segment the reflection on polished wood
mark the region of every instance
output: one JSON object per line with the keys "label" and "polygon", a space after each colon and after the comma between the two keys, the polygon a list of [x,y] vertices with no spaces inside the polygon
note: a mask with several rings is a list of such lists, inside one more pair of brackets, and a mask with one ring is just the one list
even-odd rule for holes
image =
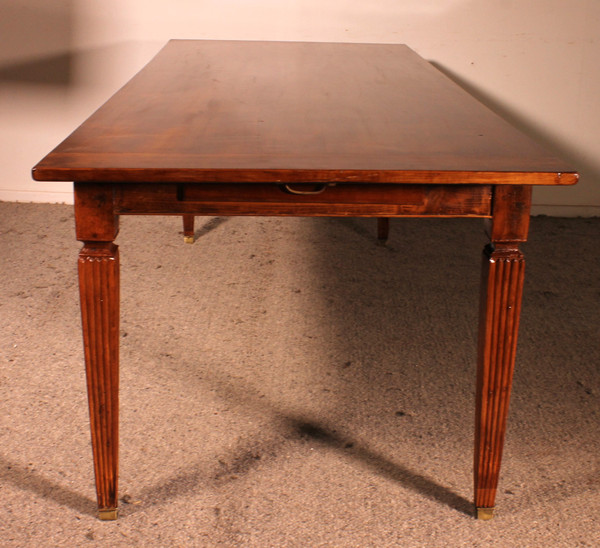
{"label": "reflection on polished wood", "polygon": [[278,42],[172,41],[135,77],[33,169],[33,178],[40,181],[74,181],[76,236],[84,244],[79,261],[81,305],[98,506],[103,519],[116,519],[118,462],[118,250],[114,244],[120,215],[182,215],[186,241],[194,241],[194,215],[362,216],[378,219],[377,238],[386,240],[391,217],[478,217],[490,220],[490,245],[485,249],[482,273],[474,454],[475,506],[479,519],[490,519],[495,505],[514,366],[525,263],[519,246],[527,239],[532,185],[564,185],[576,183],[578,175],[571,167],[495,115],[403,44],[329,44]]}

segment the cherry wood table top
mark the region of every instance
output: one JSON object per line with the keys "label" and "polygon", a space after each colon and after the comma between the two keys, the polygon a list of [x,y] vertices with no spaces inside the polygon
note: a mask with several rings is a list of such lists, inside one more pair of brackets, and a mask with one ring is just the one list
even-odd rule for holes
{"label": "cherry wood table top", "polygon": [[37,181],[170,182],[226,182],[230,183],[277,182],[331,182],[447,184],[573,184],[578,180],[574,169],[504,121],[405,45],[372,44],[171,40],[150,63],[32,170]]}

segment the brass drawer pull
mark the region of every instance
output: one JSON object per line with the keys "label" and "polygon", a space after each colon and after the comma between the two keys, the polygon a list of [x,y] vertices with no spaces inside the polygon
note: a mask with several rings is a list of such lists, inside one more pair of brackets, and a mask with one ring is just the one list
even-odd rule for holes
{"label": "brass drawer pull", "polygon": [[[301,195],[315,195],[320,194],[326,190],[328,186],[335,186],[335,184],[329,183],[323,184],[316,184],[314,190],[300,190],[296,188],[292,188],[291,184],[284,184],[282,190],[283,190],[292,194]],[[308,184],[303,186],[309,186]]]}

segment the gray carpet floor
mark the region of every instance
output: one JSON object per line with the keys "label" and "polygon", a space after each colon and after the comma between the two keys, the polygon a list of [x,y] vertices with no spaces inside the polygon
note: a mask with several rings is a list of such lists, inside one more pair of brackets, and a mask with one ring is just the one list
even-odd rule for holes
{"label": "gray carpet floor", "polygon": [[490,522],[476,521],[471,513],[475,351],[480,256],[485,240],[481,220],[392,220],[388,245],[377,244],[373,219],[197,218],[197,243],[184,245],[179,217],[123,217],[118,241],[121,252],[121,515],[117,522],[100,522],[96,518],[78,304],[76,260],[80,244],[75,241],[71,206],[0,203],[0,498],[0,546],[208,546],[299,547],[470,546],[477,547],[600,546],[600,219],[533,218],[526,250],[527,272],[517,363],[496,517]]}

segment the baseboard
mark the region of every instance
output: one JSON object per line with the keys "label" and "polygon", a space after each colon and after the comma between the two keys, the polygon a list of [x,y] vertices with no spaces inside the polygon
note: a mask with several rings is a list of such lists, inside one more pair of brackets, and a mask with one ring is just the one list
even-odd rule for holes
{"label": "baseboard", "polygon": [[56,203],[73,204],[73,192],[69,191],[59,192],[61,191],[50,192],[28,191],[4,190],[0,190],[0,201],[9,202],[40,203]]}
{"label": "baseboard", "polygon": [[531,211],[532,215],[544,215],[554,217],[600,217],[600,206],[594,205],[555,205],[533,204]]}

